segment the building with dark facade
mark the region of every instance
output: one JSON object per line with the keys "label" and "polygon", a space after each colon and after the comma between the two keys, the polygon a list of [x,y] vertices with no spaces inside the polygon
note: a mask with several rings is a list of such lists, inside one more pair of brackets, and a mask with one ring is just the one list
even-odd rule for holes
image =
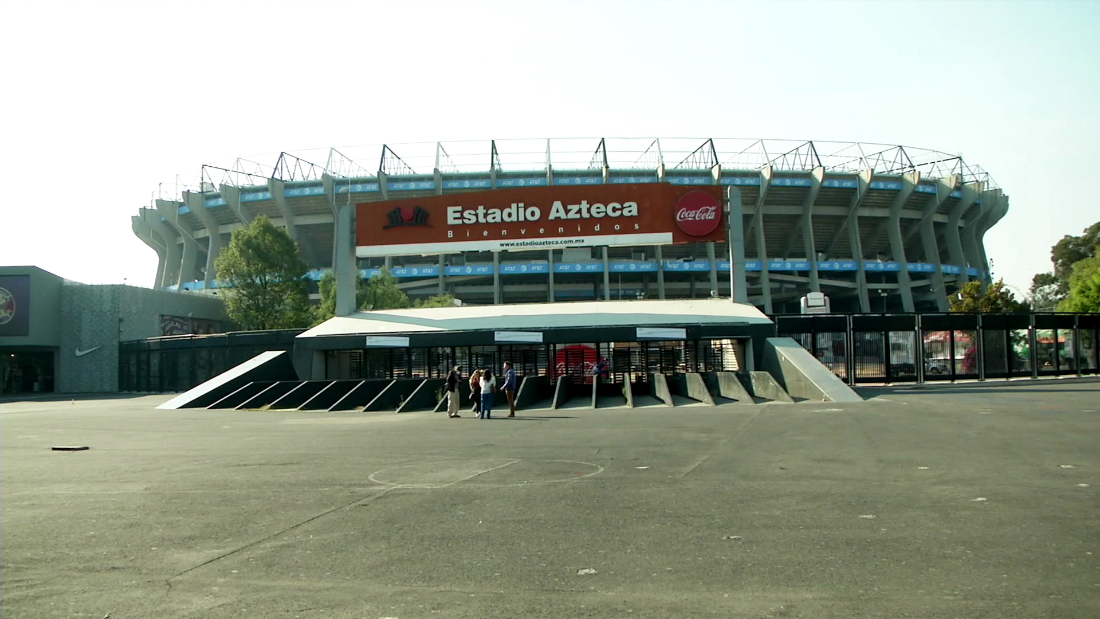
{"label": "building with dark facade", "polygon": [[221,298],[198,294],[178,293],[121,285],[87,285],[67,280],[33,266],[1,266],[0,271],[0,395],[29,394],[114,392],[118,390],[120,342],[166,335],[221,332],[228,323]]}

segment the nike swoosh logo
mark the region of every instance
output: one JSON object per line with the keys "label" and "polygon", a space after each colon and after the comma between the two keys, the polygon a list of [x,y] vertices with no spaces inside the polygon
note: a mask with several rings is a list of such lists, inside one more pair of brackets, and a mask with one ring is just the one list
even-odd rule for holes
{"label": "nike swoosh logo", "polygon": [[75,351],[75,356],[80,357],[84,356],[103,347],[101,346],[97,346],[92,348],[82,350],[78,348]]}

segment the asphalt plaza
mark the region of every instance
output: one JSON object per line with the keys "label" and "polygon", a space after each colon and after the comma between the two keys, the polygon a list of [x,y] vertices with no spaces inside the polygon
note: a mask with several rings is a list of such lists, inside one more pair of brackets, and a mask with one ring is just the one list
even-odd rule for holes
{"label": "asphalt plaza", "polygon": [[[1100,617],[1100,447],[1100,380],[1072,379],[863,391],[867,402],[521,412],[517,419],[449,419],[443,414],[339,413],[155,410],[169,396],[0,403],[0,610],[4,617],[184,618],[259,617],[419,618],[424,617]],[[56,445],[88,445],[87,452],[52,451]]]}

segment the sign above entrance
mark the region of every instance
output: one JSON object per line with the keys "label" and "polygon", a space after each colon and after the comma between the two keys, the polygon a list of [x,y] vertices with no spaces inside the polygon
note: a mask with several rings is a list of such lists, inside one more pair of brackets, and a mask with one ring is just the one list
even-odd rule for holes
{"label": "sign above entrance", "polygon": [[652,328],[638,327],[636,330],[636,338],[639,340],[683,340],[687,339],[685,328]]}
{"label": "sign above entrance", "polygon": [[543,343],[543,336],[542,332],[526,331],[496,331],[494,334],[494,339],[496,343]]}
{"label": "sign above entrance", "polygon": [[472,251],[521,251],[591,246],[672,244],[723,240],[721,187],[685,187],[662,183],[577,186],[527,187],[357,204],[356,216],[357,257],[436,254]]}
{"label": "sign above entrance", "polygon": [[365,344],[366,348],[406,348],[409,346],[410,338],[406,336],[367,336]]}

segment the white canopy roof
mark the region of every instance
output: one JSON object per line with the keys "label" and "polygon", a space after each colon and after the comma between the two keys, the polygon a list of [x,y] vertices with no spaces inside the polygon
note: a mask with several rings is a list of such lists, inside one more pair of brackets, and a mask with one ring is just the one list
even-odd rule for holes
{"label": "white canopy roof", "polygon": [[517,330],[537,330],[568,327],[601,327],[730,324],[772,324],[771,320],[752,305],[734,304],[727,299],[707,299],[703,300],[645,300],[476,306],[360,312],[344,317],[335,317],[301,334],[299,338],[339,335],[424,332],[437,331]]}

